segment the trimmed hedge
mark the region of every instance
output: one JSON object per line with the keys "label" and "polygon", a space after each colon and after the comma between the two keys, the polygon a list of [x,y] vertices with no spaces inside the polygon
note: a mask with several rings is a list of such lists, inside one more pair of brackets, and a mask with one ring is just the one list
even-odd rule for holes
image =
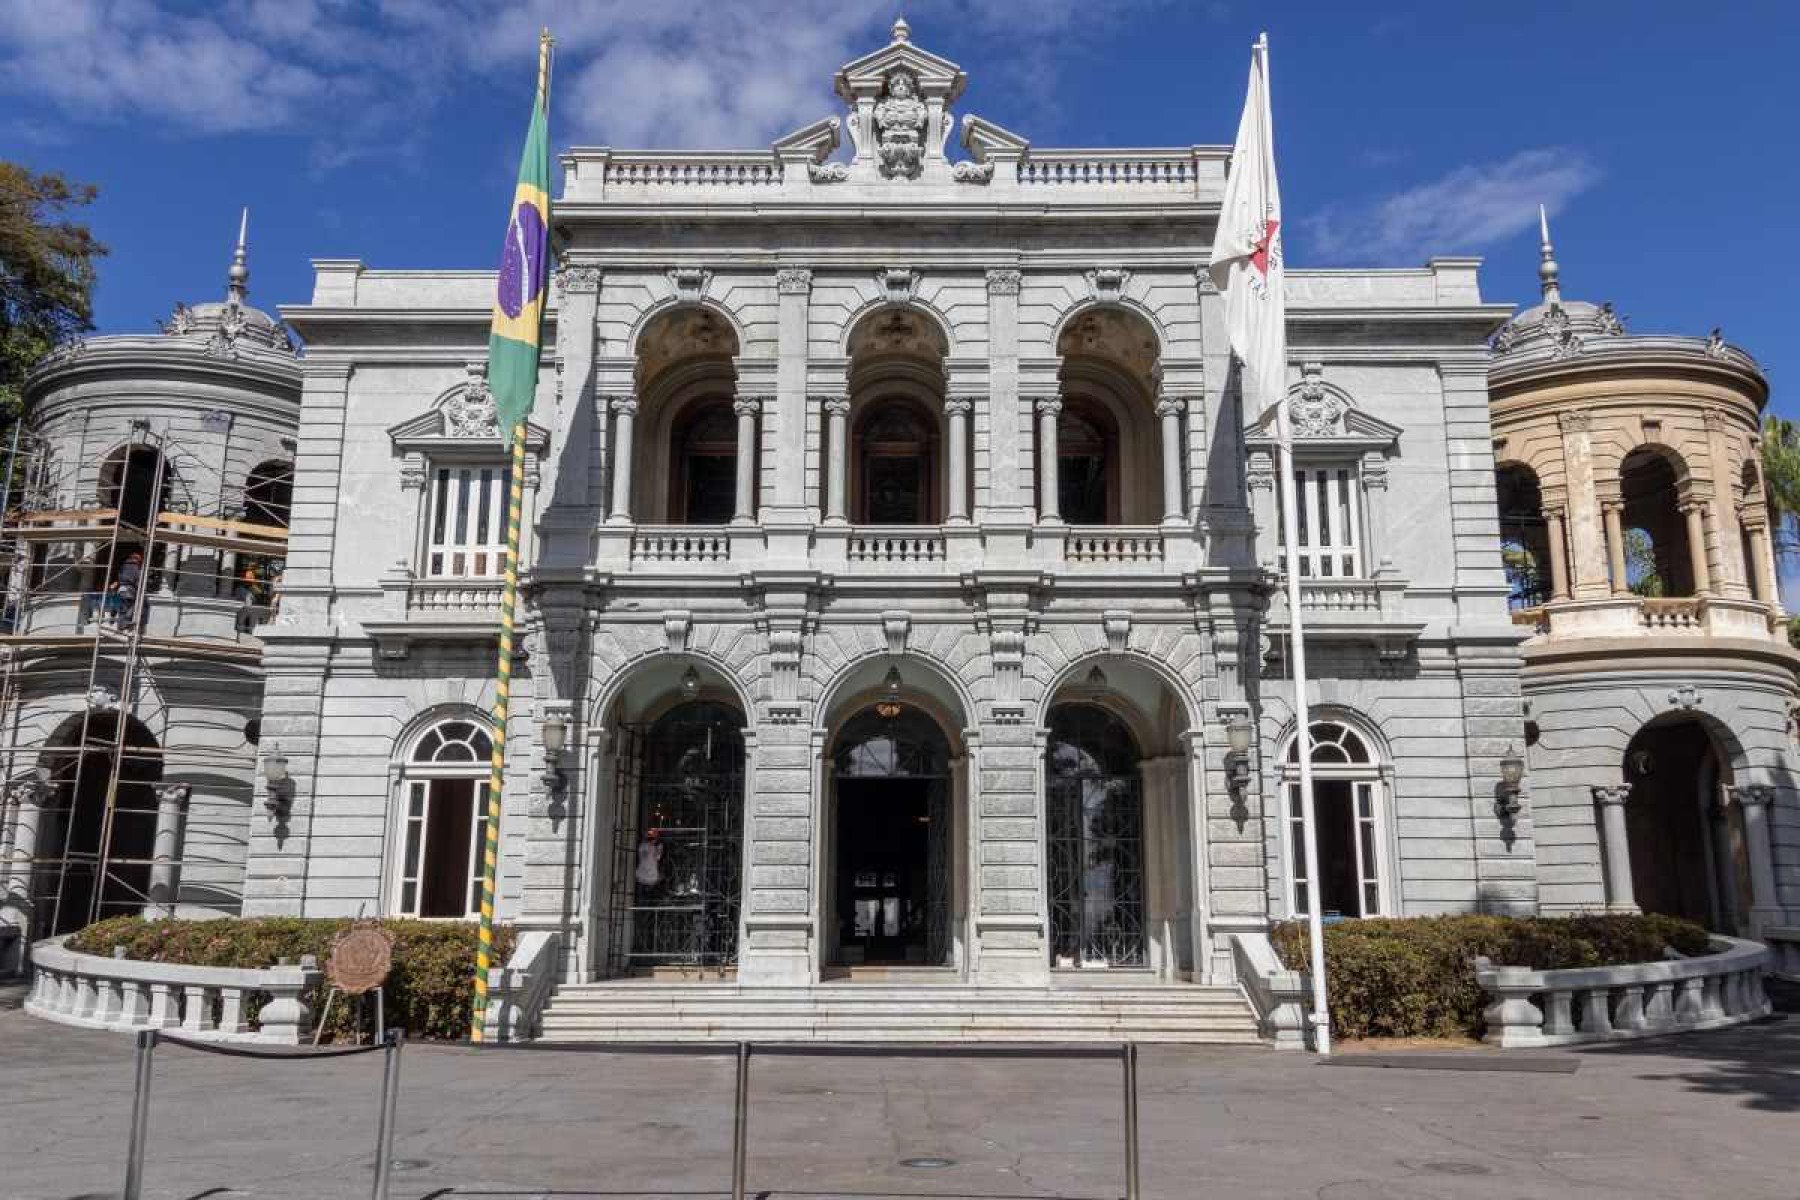
{"label": "trimmed hedge", "polygon": [[[1667,946],[1693,957],[1711,951],[1706,932],[1693,922],[1657,915],[1594,915],[1559,918],[1468,916],[1348,920],[1325,926],[1326,967],[1331,1026],[1336,1037],[1480,1037],[1485,996],[1474,978],[1472,960],[1481,955],[1499,964],[1544,970],[1661,961]],[[1307,925],[1302,921],[1277,924],[1270,933],[1275,949],[1289,970],[1308,970]]]}
{"label": "trimmed hedge", "polygon": [[[133,915],[97,922],[70,937],[69,949],[110,958],[121,947],[127,959],[175,964],[256,969],[271,967],[282,957],[297,961],[302,955],[316,955],[322,970],[336,934],[356,922],[350,919],[272,917],[147,921]],[[410,1036],[458,1040],[467,1037],[478,935],[475,923],[391,919],[374,922],[394,934],[393,967],[384,987],[385,1018],[390,1026],[404,1026]],[[373,1015],[364,1015],[360,1001],[338,997],[325,1032],[326,1040],[348,1039],[359,1030],[372,1029]],[[515,936],[510,926],[495,926],[493,965],[503,965],[511,957]],[[323,982],[309,1002],[318,1017],[330,986]],[[252,1014],[261,1007],[260,998],[251,1004]]]}

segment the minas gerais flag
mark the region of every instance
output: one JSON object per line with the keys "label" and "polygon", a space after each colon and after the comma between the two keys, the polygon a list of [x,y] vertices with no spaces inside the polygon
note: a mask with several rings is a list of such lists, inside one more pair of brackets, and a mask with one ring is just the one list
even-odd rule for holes
{"label": "minas gerais flag", "polygon": [[489,349],[488,380],[500,431],[511,447],[507,528],[494,700],[491,772],[485,800],[478,944],[470,1024],[470,1041],[484,1040],[492,947],[502,793],[508,725],[524,478],[526,421],[532,408],[538,377],[542,327],[549,273],[549,165],[547,119],[551,40],[547,30],[541,35],[537,87],[498,270]]}

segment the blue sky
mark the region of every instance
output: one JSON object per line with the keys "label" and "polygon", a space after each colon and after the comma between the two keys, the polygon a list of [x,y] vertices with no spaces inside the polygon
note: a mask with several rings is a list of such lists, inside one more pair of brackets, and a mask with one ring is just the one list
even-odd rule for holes
{"label": "blue sky", "polygon": [[[1717,324],[1769,369],[1779,410],[1800,413],[1800,353],[1788,335],[1800,257],[1791,216],[1800,181],[1792,114],[1800,111],[1800,9],[1781,3],[1266,3],[921,0],[906,7],[916,43],[961,62],[972,80],[960,110],[977,112],[1046,146],[1227,143],[1235,130],[1251,41],[1261,28],[1271,32],[1275,115],[1292,265],[1413,265],[1433,254],[1483,254],[1488,297],[1526,303],[1535,297],[1535,204],[1549,204],[1568,294],[1615,301],[1633,330],[1703,334]],[[267,307],[309,297],[311,257],[354,256],[381,267],[484,267],[493,264],[529,99],[537,24],[548,23],[560,39],[552,133],[555,144],[753,146],[839,108],[828,87],[834,66],[884,42],[895,6],[846,0],[481,2],[462,0],[0,0],[0,155],[100,185],[91,221],[114,253],[102,266],[97,317],[103,331],[145,330],[175,302],[220,294],[240,203],[251,206],[253,297]]]}

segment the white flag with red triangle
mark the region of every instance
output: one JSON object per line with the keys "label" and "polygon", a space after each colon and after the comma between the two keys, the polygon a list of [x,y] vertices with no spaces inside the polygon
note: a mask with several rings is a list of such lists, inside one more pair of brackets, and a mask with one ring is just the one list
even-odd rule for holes
{"label": "white flag with red triangle", "polygon": [[1283,446],[1290,442],[1286,409],[1287,373],[1280,193],[1275,168],[1269,86],[1268,43],[1265,33],[1254,46],[1247,94],[1235,142],[1209,268],[1210,275],[1225,299],[1230,346],[1242,364],[1241,387],[1246,409],[1265,424],[1273,416],[1275,434]]}

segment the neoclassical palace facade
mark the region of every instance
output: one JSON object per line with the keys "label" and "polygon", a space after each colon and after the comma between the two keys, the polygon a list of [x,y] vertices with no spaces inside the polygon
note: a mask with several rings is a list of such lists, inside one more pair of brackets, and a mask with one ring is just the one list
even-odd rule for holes
{"label": "neoclassical palace facade", "polygon": [[[1800,910],[1800,814],[1790,772],[1794,660],[1781,637],[1753,442],[1766,383],[1746,355],[1715,342],[1622,336],[1605,310],[1548,300],[1520,317],[1480,296],[1475,259],[1439,258],[1418,269],[1290,270],[1288,307],[1321,844],[1320,879],[1302,878],[1273,441],[1241,404],[1207,260],[1229,156],[1225,147],[1057,151],[955,108],[966,77],[898,24],[892,42],[837,71],[840,111],[754,152],[568,151],[553,218],[561,250],[528,449],[525,603],[501,826],[501,917],[556,938],[566,983],[669,976],[812,988],[861,979],[1053,990],[1080,979],[1230,985],[1235,939],[1317,903],[1338,915],[1559,911],[1652,904],[1736,927]],[[268,345],[207,357],[217,323],[164,334],[220,383],[249,372],[260,392],[176,400],[59,360],[33,380],[35,432],[65,448],[83,408],[120,414],[78,454],[98,464],[197,409],[269,413],[294,442],[277,593],[238,625],[264,689],[249,747],[255,794],[219,793],[210,770],[160,758],[156,787],[182,782],[236,819],[229,885],[199,882],[170,843],[158,904],[182,913],[469,915],[491,730],[505,463],[482,373],[493,276],[321,260],[311,301],[280,310],[306,352]],[[52,738],[89,701],[69,687],[16,696],[7,715],[14,818],[74,805],[69,766],[99,752]],[[13,870],[15,908],[35,936],[80,924],[30,918],[43,901]],[[86,476],[56,503],[76,512],[122,505]],[[43,827],[37,858],[105,845]],[[1660,848],[1674,830],[1704,839],[1699,866]],[[185,601],[151,583],[148,619]],[[64,653],[89,653],[71,608]]]}

